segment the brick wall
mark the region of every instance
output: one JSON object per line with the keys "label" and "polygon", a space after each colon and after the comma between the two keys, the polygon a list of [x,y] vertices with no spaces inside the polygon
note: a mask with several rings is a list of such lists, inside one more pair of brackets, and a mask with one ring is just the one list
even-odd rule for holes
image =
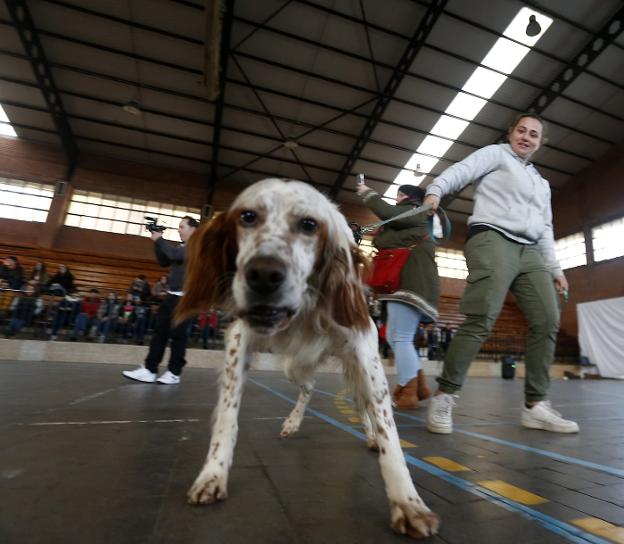
{"label": "brick wall", "polygon": [[[72,187],[132,197],[150,198],[154,200],[196,207],[200,207],[205,201],[207,190],[206,177],[202,175],[89,155],[83,155],[72,179]],[[576,232],[603,220],[624,215],[624,144],[615,148],[602,159],[578,175],[565,186],[565,190],[554,193],[553,201],[555,234],[557,238]],[[50,184],[65,178],[67,165],[61,149],[55,146],[0,137],[0,175]],[[577,328],[575,303],[624,295],[624,258],[566,271],[571,285],[571,301],[562,313],[562,328],[567,334],[576,335]],[[62,226],[53,242],[58,249],[94,252],[123,257],[151,258],[151,245],[149,240]],[[45,237],[45,225],[0,219],[0,243],[38,245]],[[224,210],[241,188],[234,183],[225,183],[217,188],[213,201],[216,210]],[[366,208],[346,203],[341,208],[348,218],[362,224],[372,223],[376,219]],[[456,222],[453,226],[453,238],[444,247],[462,249],[466,225]],[[460,296],[464,285],[464,281],[444,279],[442,283],[443,295]]]}
{"label": "brick wall", "polygon": [[[611,219],[624,216],[624,143],[610,151],[599,161],[580,173],[560,191],[556,192],[553,197],[554,222],[555,236],[558,238],[581,231]],[[570,284],[570,301],[562,311],[562,331],[575,337],[578,333],[576,303],[624,296],[624,257],[615,259],[566,270],[565,274]]]}

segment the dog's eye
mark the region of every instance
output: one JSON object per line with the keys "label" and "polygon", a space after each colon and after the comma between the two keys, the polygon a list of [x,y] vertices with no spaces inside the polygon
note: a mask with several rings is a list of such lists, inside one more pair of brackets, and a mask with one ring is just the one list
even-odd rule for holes
{"label": "dog's eye", "polygon": [[300,227],[303,232],[307,234],[311,234],[315,233],[318,227],[316,220],[309,218],[304,218],[300,220]]}
{"label": "dog's eye", "polygon": [[257,212],[250,210],[245,210],[241,212],[240,217],[241,224],[244,226],[252,226],[256,223],[257,219]]}

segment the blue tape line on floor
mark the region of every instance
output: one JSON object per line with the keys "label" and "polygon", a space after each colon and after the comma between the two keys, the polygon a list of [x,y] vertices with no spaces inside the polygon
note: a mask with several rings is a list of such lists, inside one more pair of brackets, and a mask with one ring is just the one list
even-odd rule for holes
{"label": "blue tape line on floor", "polygon": [[[527,518],[535,521],[550,531],[576,543],[609,544],[609,542],[584,531],[578,528],[535,510],[500,496],[489,490],[471,482],[460,478],[416,458],[408,454],[404,454],[407,463],[444,480],[463,490],[467,491],[498,505],[510,511],[518,512]],[[366,440],[366,435],[318,411],[308,407],[306,411],[335,427],[340,429],[364,441]],[[296,401],[274,389],[249,377],[248,381],[295,406]]]}
{"label": "blue tape line on floor", "polygon": [[[472,437],[518,449],[551,458],[555,460],[579,466],[613,475],[624,479],[624,470],[618,468],[589,461],[541,449],[475,432],[465,430],[456,425],[454,428],[454,433],[464,434]],[[424,424],[426,422],[425,418],[415,416],[398,411],[394,411],[396,415]],[[314,392],[336,398],[335,394],[314,388]]]}
{"label": "blue tape line on floor", "polygon": [[[554,452],[537,448],[475,432],[457,428],[453,432],[462,434],[483,440],[541,455],[552,459],[606,473],[622,478],[624,478],[624,470],[609,466],[568,456]],[[394,412],[399,416],[423,423],[427,421],[423,418],[414,416],[400,412]]]}

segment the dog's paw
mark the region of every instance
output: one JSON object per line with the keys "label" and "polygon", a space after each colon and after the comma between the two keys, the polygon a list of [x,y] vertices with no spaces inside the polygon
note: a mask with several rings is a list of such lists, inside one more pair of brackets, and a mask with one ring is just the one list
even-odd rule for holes
{"label": "dog's paw", "polygon": [[379,452],[379,446],[375,437],[367,437],[367,448],[372,451],[377,452]]}
{"label": "dog's paw", "polygon": [[223,475],[219,475],[213,472],[202,472],[196,479],[188,493],[188,502],[191,504],[212,504],[218,501],[226,500],[227,496],[227,488],[226,479]]}
{"label": "dog's paw", "polygon": [[407,504],[400,504],[392,501],[390,505],[391,513],[391,528],[396,532],[400,534],[405,534],[413,538],[418,539],[426,538],[437,534],[440,523],[438,516],[426,508],[426,507],[420,498],[411,498]]}
{"label": "dog's paw", "polygon": [[284,422],[281,429],[280,436],[282,438],[288,438],[292,436],[298,432],[300,425],[300,420],[297,421],[289,417]]}

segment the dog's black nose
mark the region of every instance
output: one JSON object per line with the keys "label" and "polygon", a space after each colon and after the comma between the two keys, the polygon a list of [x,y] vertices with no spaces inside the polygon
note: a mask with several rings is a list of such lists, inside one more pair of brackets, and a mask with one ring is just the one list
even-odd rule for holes
{"label": "dog's black nose", "polygon": [[249,261],[246,267],[245,276],[249,288],[256,293],[263,295],[267,295],[276,291],[282,284],[286,277],[286,266],[280,261],[271,257],[256,257]]}

